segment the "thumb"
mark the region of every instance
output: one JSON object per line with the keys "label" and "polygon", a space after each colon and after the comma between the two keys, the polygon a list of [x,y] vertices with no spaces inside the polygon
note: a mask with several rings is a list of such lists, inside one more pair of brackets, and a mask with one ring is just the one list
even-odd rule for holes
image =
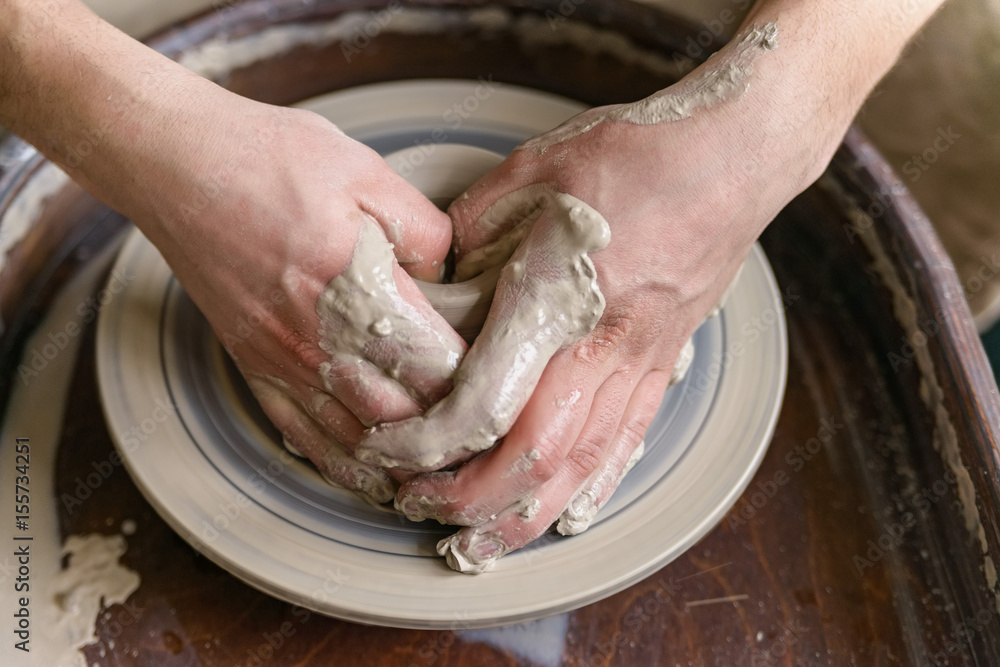
{"label": "thumb", "polygon": [[[454,229],[454,244],[457,260],[462,260],[469,252],[495,243],[528,217],[537,216],[544,201],[536,196],[548,189],[543,184],[531,185],[536,180],[529,165],[525,163],[522,151],[515,150],[502,163],[471,186],[466,192],[455,199],[448,209]],[[515,193],[521,193],[515,197],[511,197]]]}
{"label": "thumb", "polygon": [[413,278],[427,282],[440,283],[446,258],[452,246],[452,222],[448,215],[439,209],[421,193],[386,166],[386,174],[379,187],[379,194],[373,199],[370,214],[374,217],[383,230],[388,241],[393,244],[395,257],[400,266]]}

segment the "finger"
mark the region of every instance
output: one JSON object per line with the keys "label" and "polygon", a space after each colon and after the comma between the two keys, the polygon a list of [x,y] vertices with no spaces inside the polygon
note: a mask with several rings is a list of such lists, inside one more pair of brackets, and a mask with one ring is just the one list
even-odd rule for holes
{"label": "finger", "polygon": [[383,505],[391,501],[395,494],[396,484],[386,471],[360,462],[339,444],[331,440],[326,440],[321,453],[319,447],[323,441],[316,439],[314,434],[298,432],[295,436],[285,436],[285,447],[304,453],[328,483],[355,492],[363,499],[375,505]]}
{"label": "finger", "polygon": [[418,477],[402,487],[397,497],[397,508],[411,519],[434,518],[445,523],[460,525],[479,524],[536,490],[566,465],[575,466],[579,477],[572,490],[580,486],[603,459],[603,450],[609,446],[634,385],[626,374],[609,374],[605,370],[581,363],[572,350],[563,350],[554,357],[517,421],[499,446],[450,473]]}
{"label": "finger", "polygon": [[549,360],[561,346],[572,344],[590,332],[603,313],[604,301],[596,283],[596,271],[587,253],[604,248],[610,235],[605,219],[579,199],[555,192],[525,240],[502,271],[491,310],[482,331],[454,376],[454,390],[423,416],[391,424],[382,424],[364,436],[357,450],[358,457],[369,463],[415,471],[435,470],[492,446],[514,423],[539,380]]}
{"label": "finger", "polygon": [[[454,279],[457,283],[466,281],[496,266],[501,266],[506,263],[550,201],[552,191],[546,184],[534,184],[506,194],[481,213],[471,226],[466,220],[456,220],[456,263]],[[471,241],[479,245],[470,246]]]}
{"label": "finger", "polygon": [[[585,393],[587,381],[600,377],[600,372],[579,364],[574,355],[567,353],[554,357],[527,406],[501,445],[465,464],[458,471],[419,476],[402,486],[397,496],[397,508],[415,522],[428,518],[455,525],[476,525],[534,491],[548,480],[548,471],[562,466],[564,459],[581,473],[577,484],[582,484],[594,469],[593,460],[601,460],[604,468],[621,470],[644,433],[647,424],[633,424],[635,417],[652,419],[658,409],[667,384],[674,375],[659,371],[648,373],[636,388],[629,374],[612,373],[597,390],[591,403],[571,399],[570,412],[553,414],[553,405],[566,406],[565,387],[582,387]],[[581,492],[591,488],[599,481],[606,487],[610,483],[600,476],[581,488]],[[618,451],[619,460],[612,458],[611,449]],[[574,416],[583,426],[573,425]],[[642,399],[649,399],[649,405],[643,406]],[[556,462],[547,465],[543,460]]]}
{"label": "finger", "polygon": [[394,277],[401,301],[399,308],[409,314],[394,336],[372,342],[368,350],[368,357],[402,385],[425,407],[435,404],[451,391],[453,376],[468,348],[467,343],[434,309],[418,287],[398,265],[394,270]]}
{"label": "finger", "polygon": [[[516,226],[524,216],[530,214],[530,208],[524,208],[523,198],[510,197],[513,193],[533,187],[537,188],[548,187],[542,184],[555,182],[551,175],[540,171],[536,152],[521,150],[532,143],[530,139],[510,153],[501,164],[481,178],[451,204],[447,211],[454,225],[454,246],[457,259],[461,259],[470,251],[492,244]],[[556,153],[546,163],[560,165],[566,160],[568,151],[563,147],[556,147]]]}
{"label": "finger", "polygon": [[286,429],[289,433],[284,436],[284,444],[290,451],[299,452],[315,464],[317,469],[328,483],[354,492],[370,503],[380,505],[390,502],[394,496],[396,485],[386,471],[359,462],[339,444],[334,441],[323,438],[318,428],[310,428],[306,421]]}
{"label": "finger", "polygon": [[377,403],[387,400],[386,413],[377,421],[402,418],[419,412],[402,413],[395,409],[407,403],[401,394],[407,393],[420,404],[428,405],[451,389],[450,378],[466,348],[464,341],[434,310],[396,261],[381,229],[367,217],[361,221],[358,239],[351,259],[345,270],[327,284],[317,304],[317,314],[320,319],[320,346],[332,359],[320,369],[326,389],[345,403],[366,423],[380,412]]}
{"label": "finger", "polygon": [[362,436],[366,427],[350,409],[339,400],[326,392],[314,387],[310,387],[310,393],[308,402],[302,401],[309,415],[316,421],[336,440],[352,451]]}
{"label": "finger", "polygon": [[463,259],[468,253],[495,243],[526,219],[536,215],[541,207],[537,197],[551,191],[547,185],[525,182],[527,174],[518,174],[514,158],[508,157],[501,165],[482,178],[452,203],[448,210],[453,226],[453,243],[458,261]]}
{"label": "finger", "polygon": [[367,501],[379,504],[389,502],[394,497],[397,485],[385,471],[359,462],[347,452],[334,440],[292,399],[279,388],[268,382],[254,378],[248,382],[252,391],[269,418],[283,435],[285,447],[294,454],[308,458],[329,483],[354,491]]}
{"label": "finger", "polygon": [[597,513],[606,503],[625,477],[644,454],[645,442],[640,440],[639,444],[629,454],[624,446],[614,450],[613,455],[572,497],[559,517],[556,530],[560,534],[566,536],[576,535],[588,529]]}
{"label": "finger", "polygon": [[[437,552],[445,557],[450,567],[464,573],[477,574],[486,571],[502,556],[528,544],[544,534],[571,502],[579,490],[576,466],[568,463],[535,492],[499,513],[496,517],[480,525],[463,528],[454,535],[439,542]],[[646,375],[630,399],[615,439],[615,446],[610,456],[606,458],[595,476],[620,480],[622,460],[628,461],[630,455],[621,455],[626,451],[633,452],[657,410],[670,375],[664,372],[656,371]],[[606,501],[617,485],[605,484],[596,494]]]}
{"label": "finger", "polygon": [[452,569],[468,574],[478,574],[487,570],[502,556],[529,543],[548,531],[551,525],[555,522],[575,491],[577,486],[563,478],[563,474],[571,469],[567,466],[555,477],[532,494],[504,510],[482,524],[463,528],[453,535],[440,541],[437,546],[438,554],[444,556]]}
{"label": "finger", "polygon": [[557,532],[564,535],[575,535],[586,530],[628,473],[643,455],[645,447],[643,439],[650,423],[659,410],[665,391],[672,382],[673,375],[662,371],[652,371],[645,376],[636,387],[628,402],[608,454],[600,466],[572,497],[559,517]]}
{"label": "finger", "polygon": [[501,512],[495,517],[479,525],[465,527],[453,535],[440,541],[436,548],[438,554],[444,556],[449,567],[465,574],[479,574],[488,570],[502,556],[526,545],[546,533],[559,516],[575,489],[562,481],[561,476],[557,476],[530,496]]}
{"label": "finger", "polygon": [[[336,441],[353,457],[353,452],[366,427],[358,419],[345,405],[334,397],[321,390],[311,387],[311,401],[302,403],[307,406],[307,413]],[[412,473],[390,469],[387,474],[400,484],[412,478]],[[286,449],[288,444],[286,440]]]}
{"label": "finger", "polygon": [[[310,387],[310,398],[309,402],[301,401],[310,417],[317,422],[328,437],[340,444],[353,459],[353,452],[366,427],[357,418],[346,406],[334,397],[314,387]],[[412,478],[412,473],[390,470],[385,472],[400,484]],[[287,439],[285,443],[287,449],[288,444]]]}
{"label": "finger", "polygon": [[441,282],[445,260],[452,246],[453,227],[451,219],[415,188],[408,183],[382,162],[379,172],[380,180],[374,187],[375,195],[363,203],[362,207],[377,220],[387,238],[393,245],[393,252],[399,263],[408,274],[414,278],[428,282]]}
{"label": "finger", "polygon": [[546,533],[556,520],[574,492],[575,488],[564,483],[560,474],[541,487],[534,493],[502,511],[482,524],[463,528],[450,537],[440,540],[436,548],[438,554],[444,556],[449,567],[465,574],[479,574],[488,570],[503,555],[522,547]]}
{"label": "finger", "polygon": [[380,423],[406,419],[421,413],[423,408],[397,381],[387,376],[383,370],[365,359],[349,355],[334,355],[330,361],[320,364],[319,373],[324,388],[330,395],[338,397],[344,406],[367,428]]}

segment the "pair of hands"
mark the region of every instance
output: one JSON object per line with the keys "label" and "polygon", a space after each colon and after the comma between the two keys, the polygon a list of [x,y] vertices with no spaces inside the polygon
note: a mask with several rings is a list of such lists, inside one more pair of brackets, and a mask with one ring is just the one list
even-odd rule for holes
{"label": "pair of hands", "polygon": [[[528,143],[475,185],[444,214],[398,176],[375,154],[312,113],[253,104],[256,122],[280,125],[281,131],[261,132],[252,169],[232,173],[221,196],[201,213],[218,216],[214,225],[193,225],[184,260],[171,263],[291,448],[314,462],[326,478],[381,503],[392,499],[412,519],[432,518],[465,527],[453,540],[473,569],[541,536],[571,502],[600,506],[606,502],[660,404],[681,348],[723,293],[761,229],[794,193],[786,178],[773,178],[785,165],[733,170],[732,165],[748,160],[744,121],[720,108],[683,122],[652,126],[607,122],[541,153]],[[422,469],[406,455],[406,431],[365,435],[368,426],[416,417],[448,395],[451,400],[468,388],[452,386],[452,376],[466,345],[430,307],[411,279],[435,280],[454,237],[458,259],[498,239],[517,219],[487,226],[478,224],[485,210],[511,192],[537,184],[578,197],[604,215],[611,229],[610,244],[591,256],[607,308],[594,330],[546,360],[536,386],[513,387],[523,395],[502,444],[450,471],[416,475],[364,463],[352,454],[361,443],[363,458],[377,464],[389,450],[402,468]],[[319,369],[331,359],[321,346],[316,303],[328,282],[348,268],[363,228],[374,223],[398,262],[390,273],[403,310],[437,345],[422,352],[442,355],[442,363],[405,365],[415,351],[390,336],[332,374],[334,382],[324,382]],[[454,439],[481,427],[482,414],[441,410],[424,419]],[[485,354],[477,367],[500,384],[514,360]],[[247,312],[263,323],[246,336]],[[201,260],[204,252],[235,261]]]}
{"label": "pair of hands", "polygon": [[[312,460],[326,478],[382,504],[391,500],[409,517],[465,526],[446,546],[452,565],[473,572],[542,535],[566,510],[568,519],[587,516],[607,501],[640,444],[670,382],[679,352],[727,288],[756,238],[776,213],[818,175],[839,136],[835,129],[815,144],[800,142],[774,96],[744,94],[701,109],[680,121],[641,125],[619,120],[598,122],[610,109],[592,109],[572,121],[590,129],[561,142],[548,142],[545,135],[525,143],[442,213],[375,154],[314,114],[255,103],[221,91],[219,115],[248,140],[216,135],[202,149],[221,184],[199,209],[161,214],[175,237],[157,242],[173,269],[210,322],[289,448]],[[610,230],[610,241],[589,258],[606,305],[596,327],[562,345],[514,347],[496,342],[513,330],[510,320],[535,308],[559,268],[542,246],[558,212],[552,195],[543,198],[522,247],[523,271],[504,271],[488,324],[472,352],[423,297],[412,278],[434,281],[453,242],[458,263],[507,234],[524,216],[496,216],[498,200],[533,188],[572,195],[602,214]],[[375,290],[383,296],[391,317],[369,320],[353,316]],[[362,247],[387,261],[381,270],[354,262]],[[520,327],[541,341],[551,321]],[[322,295],[333,284],[344,283],[336,300]],[[500,445],[473,457],[502,435]],[[486,441],[469,449],[451,443]],[[518,283],[523,275],[536,279],[527,287]],[[353,352],[337,342],[355,340]]]}

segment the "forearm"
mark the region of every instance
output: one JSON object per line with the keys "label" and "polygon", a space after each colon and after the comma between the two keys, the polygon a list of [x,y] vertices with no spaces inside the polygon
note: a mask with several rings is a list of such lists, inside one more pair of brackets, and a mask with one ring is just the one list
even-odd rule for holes
{"label": "forearm", "polygon": [[[209,159],[185,162],[186,167],[204,166],[204,174],[187,174],[176,157],[213,133],[202,132],[210,122],[224,123],[226,119],[213,117],[212,102],[230,94],[134,40],[103,21],[76,0],[52,0],[43,4],[24,0],[8,0],[0,4],[0,123],[38,148],[98,198],[133,218],[155,242],[167,241],[167,226],[184,222],[172,203],[197,198],[195,183],[220,171]],[[202,144],[196,150],[207,157],[220,152]]]}
{"label": "forearm", "polygon": [[762,90],[772,101],[770,112],[784,116],[790,132],[803,127],[817,133],[815,139],[828,152],[834,149],[871,90],[892,66],[908,41],[945,0],[831,0],[827,2],[792,0],[758,0],[746,18],[744,26],[773,22],[778,25],[778,48],[755,64],[755,79],[751,85]]}

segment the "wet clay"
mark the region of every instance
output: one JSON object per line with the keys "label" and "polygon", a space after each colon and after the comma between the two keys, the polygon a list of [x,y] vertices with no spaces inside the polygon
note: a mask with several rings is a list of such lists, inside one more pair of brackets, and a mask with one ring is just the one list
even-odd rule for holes
{"label": "wet clay", "polygon": [[[494,241],[482,247],[471,250],[457,263],[453,280],[457,282],[464,282],[489,272],[495,267],[505,265],[542,212],[552,190],[549,186],[542,184],[532,184],[501,198],[485,210],[476,222],[476,229],[484,231],[489,231],[504,228],[509,229]],[[455,229],[455,245],[462,246],[461,229]]]}
{"label": "wet clay", "polygon": [[650,125],[689,118],[697,109],[708,108],[741,95],[748,89],[754,63],[764,53],[777,48],[778,27],[774,21],[749,27],[734,39],[731,45],[710,57],[703,69],[692,73],[676,84],[639,101],[579,115],[552,131],[526,142],[519,149],[532,149],[542,154],[552,146],[574,138],[607,121],[620,121],[640,125]]}
{"label": "wet clay", "polygon": [[[393,274],[395,263],[392,246],[374,220],[368,220],[362,225],[351,261],[343,273],[330,281],[317,301],[316,311],[320,320],[320,347],[330,355],[330,361],[320,365],[320,375],[327,391],[336,395],[334,383],[350,377],[364,386],[394,384],[396,390],[405,391],[421,404],[428,405],[439,397],[431,387],[439,387],[456,369],[464,351],[458,336],[449,337],[436,330],[426,313],[400,295]],[[398,382],[405,374],[407,382]]]}
{"label": "wet clay", "polygon": [[[469,558],[468,550],[462,548],[460,544],[460,532],[439,541],[436,547],[436,552],[441,556],[445,557],[446,562],[451,569],[466,574],[481,574],[490,568],[493,564],[506,550],[506,545],[500,544],[500,549],[497,556],[481,560]],[[472,540],[476,539],[481,533],[476,532],[473,536]],[[470,542],[470,548],[477,542]]]}
{"label": "wet clay", "polygon": [[119,560],[127,549],[126,540],[120,535],[68,535],[62,549],[62,555],[69,565],[57,574],[51,584],[52,596],[57,610],[56,627],[49,628],[50,632],[71,644],[73,650],[74,664],[87,663],[76,650],[95,641],[94,624],[101,610],[123,602],[139,587],[140,578],[137,573],[120,564]]}
{"label": "wet clay", "polygon": [[418,471],[435,470],[493,446],[500,437],[506,434],[528,399],[550,358],[559,348],[574,343],[592,330],[602,316],[605,304],[596,279],[596,271],[588,254],[606,247],[610,239],[610,230],[602,215],[572,195],[547,190],[542,195],[537,188],[526,188],[507,195],[508,203],[526,210],[537,204],[542,209],[502,271],[488,321],[454,377],[454,390],[424,415],[399,422],[378,425],[366,434],[355,454],[367,463]]}

